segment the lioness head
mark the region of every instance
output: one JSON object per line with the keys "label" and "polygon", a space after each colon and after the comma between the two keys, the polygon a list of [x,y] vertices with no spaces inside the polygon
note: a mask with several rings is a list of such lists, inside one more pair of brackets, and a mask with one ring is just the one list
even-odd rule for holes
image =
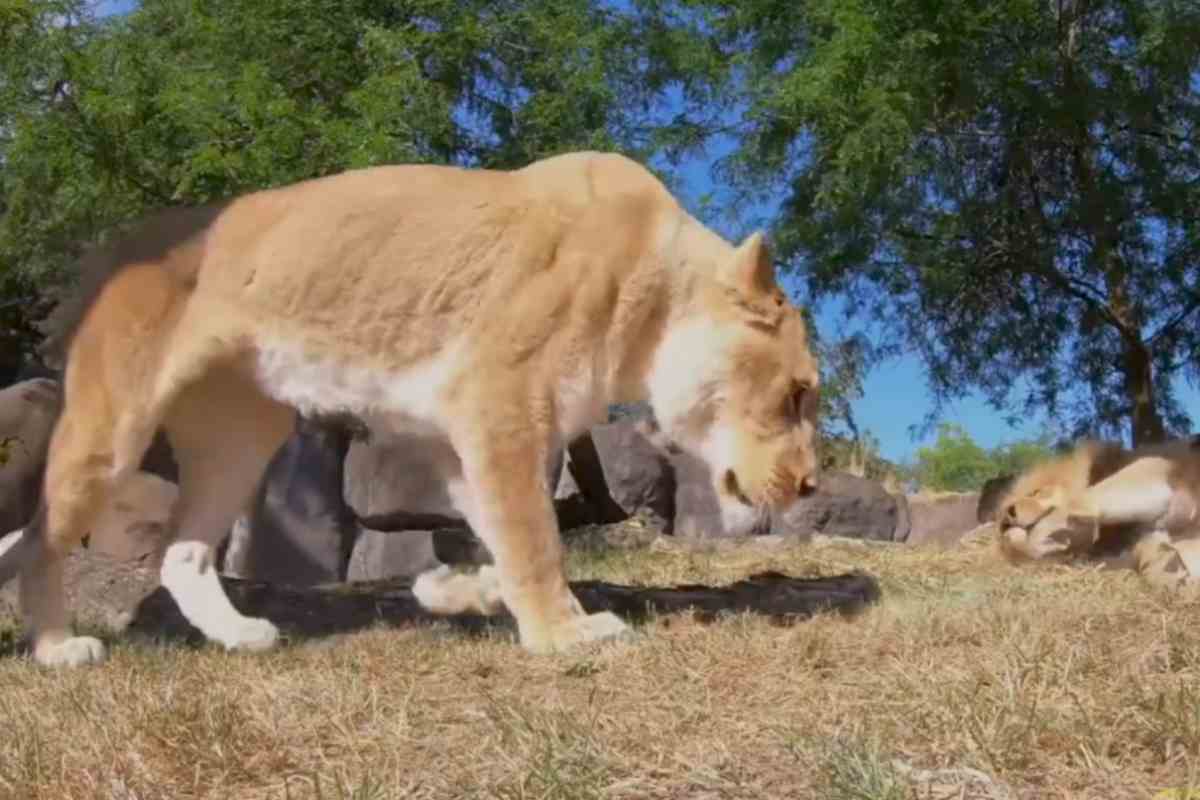
{"label": "lioness head", "polygon": [[761,235],[755,233],[700,278],[689,311],[672,322],[657,355],[649,399],[663,431],[672,442],[707,463],[728,533],[744,533],[760,523],[771,510],[783,511],[817,489],[816,427],[819,384],[818,364],[810,348],[804,319],[777,286],[769,253]]}

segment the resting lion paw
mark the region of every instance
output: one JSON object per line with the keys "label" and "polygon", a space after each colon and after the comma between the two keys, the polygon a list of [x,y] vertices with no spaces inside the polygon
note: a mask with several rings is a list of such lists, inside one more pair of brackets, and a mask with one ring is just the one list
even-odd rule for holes
{"label": "resting lion paw", "polygon": [[34,659],[38,664],[48,667],[76,667],[91,663],[99,663],[105,659],[106,653],[103,643],[94,637],[77,636],[50,644],[43,644],[35,648]]}
{"label": "resting lion paw", "polygon": [[1134,548],[1135,568],[1139,575],[1151,586],[1164,590],[1194,592],[1200,589],[1200,542],[1194,540],[1173,541],[1165,531],[1157,530],[1143,537]]}

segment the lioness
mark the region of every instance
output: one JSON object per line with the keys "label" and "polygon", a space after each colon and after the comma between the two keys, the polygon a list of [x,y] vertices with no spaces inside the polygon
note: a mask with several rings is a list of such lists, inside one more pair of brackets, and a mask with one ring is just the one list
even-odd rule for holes
{"label": "lioness", "polygon": [[1173,589],[1200,584],[1200,486],[1200,439],[1186,439],[1128,450],[1112,442],[1082,441],[1070,452],[1034,465],[1017,478],[998,507],[999,550],[1009,561],[1092,559],[1134,568],[1153,585]]}
{"label": "lioness", "polygon": [[547,462],[567,441],[604,418],[609,403],[648,401],[669,440],[708,462],[730,528],[748,530],[769,508],[784,509],[816,490],[815,429],[819,376],[801,315],[779,290],[761,233],[734,247],[687,214],[658,180],[636,163],[615,154],[577,153],[553,157],[510,172],[409,164],[361,169],[244,196],[217,207],[166,211],[118,243],[89,257],[79,295],[58,308],[52,347],[65,348],[64,410],[51,439],[40,514],[0,573],[21,571],[21,602],[31,621],[34,659],[45,665],[75,665],[103,658],[100,641],[71,635],[63,600],[62,558],[80,541],[104,502],[134,471],[157,428],[165,428],[179,466],[180,493],[173,524],[175,538],[162,555],[161,580],[191,624],[227,648],[266,649],[276,642],[277,630],[268,620],[241,616],[224,594],[212,564],[214,549],[248,499],[265,466],[292,429],[294,414],[348,414],[368,422],[376,435],[397,431],[449,443],[440,471],[456,504],[493,554],[495,568],[473,580],[436,573],[418,581],[418,597],[435,612],[476,606],[494,612],[497,597],[516,619],[520,644],[539,653],[620,634],[626,626],[611,613],[586,614],[568,587],[547,478]]}

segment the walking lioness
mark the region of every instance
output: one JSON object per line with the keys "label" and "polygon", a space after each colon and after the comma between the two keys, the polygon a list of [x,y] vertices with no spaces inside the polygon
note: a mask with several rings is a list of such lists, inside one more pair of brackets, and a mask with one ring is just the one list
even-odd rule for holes
{"label": "walking lioness", "polygon": [[604,418],[609,403],[648,400],[668,439],[708,462],[728,526],[747,530],[769,509],[782,510],[816,488],[815,432],[818,374],[801,315],[779,290],[761,234],[734,248],[687,214],[649,171],[618,155],[576,152],[507,172],[415,165],[368,168],[251,194],[214,208],[168,211],[85,262],[79,295],[58,308],[51,345],[65,351],[64,407],[48,452],[43,509],[0,569],[0,581],[20,568],[22,602],[32,627],[34,657],[42,664],[80,664],[104,657],[99,640],[71,636],[63,598],[62,557],[83,538],[104,501],[135,471],[157,428],[165,428],[179,466],[180,489],[171,542],[162,555],[161,579],[185,615],[205,636],[230,648],[265,649],[278,638],[271,622],[241,615],[225,597],[212,564],[215,547],[249,498],[268,461],[291,431],[295,414],[350,414],[368,422],[375,436],[400,431],[450,443],[441,471],[454,501],[493,554],[495,566],[484,580],[430,574],[418,581],[418,598],[436,612],[474,605],[494,612],[497,599],[514,615],[521,645],[540,653],[615,635],[626,628],[612,613],[586,615],[568,587],[547,477],[548,460],[570,439]]}

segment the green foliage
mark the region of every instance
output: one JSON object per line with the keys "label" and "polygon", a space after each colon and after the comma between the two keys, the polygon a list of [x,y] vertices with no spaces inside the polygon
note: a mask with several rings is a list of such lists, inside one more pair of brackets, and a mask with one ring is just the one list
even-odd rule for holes
{"label": "green foliage", "polygon": [[66,276],[83,244],[107,236],[123,223],[160,206],[193,204],[356,167],[395,162],[429,162],[512,168],[566,149],[618,149],[646,159],[670,136],[671,122],[656,118],[661,93],[687,85],[710,67],[685,33],[591,0],[406,0],[285,0],[144,0],[128,15],[98,19],[82,0],[0,0],[0,293],[0,323],[25,347],[30,343],[30,321],[46,312],[44,286]]}
{"label": "green foliage", "polygon": [[989,451],[977,444],[961,426],[944,422],[939,427],[934,445],[918,449],[911,474],[921,487],[938,491],[968,491],[980,489],[984,482],[993,477],[1018,473],[1034,463],[1051,455],[1053,451],[1047,438],[1030,441],[1019,441],[999,446]]}
{"label": "green foliage", "polygon": [[1034,440],[1018,441],[1003,445],[992,450],[989,454],[995,466],[996,475],[1019,474],[1040,461],[1044,461],[1056,453],[1049,436],[1044,436]]}
{"label": "green foliage", "polygon": [[695,0],[715,41],[724,45],[746,114],[730,133],[739,145],[724,169],[736,182],[760,192],[785,192],[774,233],[782,255],[816,297],[838,295],[852,318],[880,323],[893,352],[914,352],[923,358],[938,405],[974,387],[1000,408],[1046,412],[1081,433],[1150,439],[1190,425],[1168,382],[1172,377],[1200,378],[1200,324],[1200,26],[1200,4],[1182,0],[1062,0],[814,0],[799,5],[781,0]]}

